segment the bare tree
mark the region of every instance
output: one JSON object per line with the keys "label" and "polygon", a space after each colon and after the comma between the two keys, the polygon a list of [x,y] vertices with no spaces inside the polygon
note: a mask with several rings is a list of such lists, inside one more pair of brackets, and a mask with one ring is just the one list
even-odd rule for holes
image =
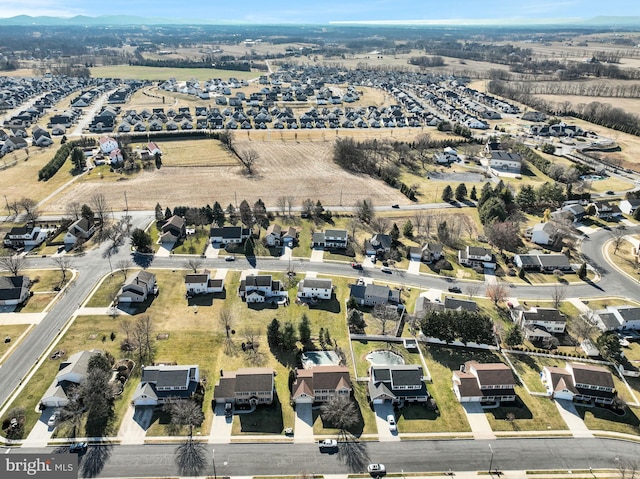
{"label": "bare tree", "polygon": [[397,322],[398,318],[398,314],[396,308],[391,308],[386,305],[376,305],[372,313],[373,317],[377,320],[380,325],[381,329],[381,333],[379,334],[386,335],[387,333],[387,326],[390,321]]}
{"label": "bare tree", "polygon": [[104,228],[109,210],[106,198],[103,194],[99,193],[94,195],[90,199],[91,207],[98,220],[100,229]]}
{"label": "bare tree", "polygon": [[416,234],[416,236],[420,236],[422,234],[424,223],[424,218],[425,220],[424,214],[422,211],[418,210],[414,215],[413,219],[413,223]]}
{"label": "bare tree", "polygon": [[11,210],[16,218],[19,214],[20,210],[20,204],[19,202],[14,200],[15,201],[9,202],[8,202],[7,206],[10,211],[11,213]]}
{"label": "bare tree", "polygon": [[74,201],[67,204],[65,210],[66,214],[70,217],[75,220],[79,220],[81,213],[81,204],[78,202]]}
{"label": "bare tree", "polygon": [[506,300],[508,294],[508,290],[505,284],[499,283],[495,283],[487,286],[486,291],[486,296],[490,299],[497,305],[497,303],[502,302]]}
{"label": "bare tree", "polygon": [[248,353],[249,361],[254,364],[259,364],[262,360],[262,356],[259,352],[259,345],[260,347],[259,339],[261,335],[259,329],[252,327],[246,327],[243,331],[243,335],[245,339],[245,346],[244,350]]}
{"label": "bare tree", "polygon": [[553,301],[554,308],[558,309],[563,300],[565,299],[567,291],[567,286],[563,285],[556,284],[553,289],[551,295],[552,303]]}
{"label": "bare tree", "polygon": [[359,420],[359,411],[355,404],[350,397],[344,396],[335,396],[321,406],[321,414],[324,421],[334,428],[339,429],[339,434],[343,441],[347,441],[351,435],[349,430],[357,424]]}
{"label": "bare tree", "polygon": [[348,225],[350,232],[350,236],[352,241],[355,241],[357,229],[361,227],[361,224],[357,217],[353,217],[349,219]]}
{"label": "bare tree", "polygon": [[25,264],[25,259],[17,254],[8,254],[6,255],[0,256],[0,268],[7,270],[14,276],[18,276],[20,272],[23,268]]}
{"label": "bare tree", "polygon": [[190,258],[183,263],[183,266],[187,269],[189,269],[193,271],[193,273],[196,273],[197,271],[201,266],[203,262],[200,258]]}
{"label": "bare tree", "polygon": [[37,208],[37,203],[34,199],[25,197],[18,202],[20,206],[25,210],[25,217],[27,222],[35,222],[35,221],[39,215]]}
{"label": "bare tree", "polygon": [[125,280],[128,275],[128,273],[132,266],[132,262],[128,259],[122,259],[124,260],[119,260],[116,266],[122,273],[123,275],[123,280]]}
{"label": "bare tree", "polygon": [[231,310],[227,308],[223,308],[220,313],[219,322],[223,327],[225,331],[225,345],[226,353],[229,354],[233,351],[234,347],[232,337],[232,327],[234,319],[233,314]]}
{"label": "bare tree", "polygon": [[287,196],[286,199],[287,203],[287,207],[288,215],[290,218],[292,215],[292,208],[294,207],[295,201],[295,197],[293,196]]}
{"label": "bare tree", "polygon": [[612,229],[611,231],[611,235],[613,240],[614,248],[614,254],[616,254],[620,247],[624,239],[625,234],[625,230],[623,227],[619,226],[617,227]]}
{"label": "bare tree", "polygon": [[70,258],[65,256],[59,256],[54,258],[54,262],[60,270],[61,274],[62,274],[61,285],[65,283],[66,279],[66,275],[67,271],[71,268],[72,263]]}
{"label": "bare tree", "polygon": [[476,284],[469,284],[465,289],[468,295],[469,299],[471,299],[478,294],[480,290],[480,286]]}
{"label": "bare tree", "polygon": [[255,164],[259,159],[259,155],[257,151],[252,148],[246,148],[237,155],[239,160],[249,175],[253,174]]}
{"label": "bare tree", "polygon": [[373,217],[370,222],[370,226],[375,233],[383,233],[383,234],[388,232],[390,228],[389,220],[387,218],[379,217]]}
{"label": "bare tree", "polygon": [[189,399],[182,400],[179,399],[175,400],[170,400],[163,405],[163,410],[170,414],[171,418],[169,428],[170,435],[177,435],[182,427],[187,426],[189,431],[188,435],[191,439],[193,435],[193,428],[201,426],[204,420],[204,416],[201,405],[196,401]]}
{"label": "bare tree", "polygon": [[465,214],[460,216],[462,226],[469,237],[470,240],[477,234],[477,230],[475,221],[468,215]]}
{"label": "bare tree", "polygon": [[276,199],[276,205],[281,212],[282,216],[284,216],[286,212],[287,208],[287,199],[285,196],[281,196]]}
{"label": "bare tree", "polygon": [[150,316],[144,315],[137,320],[133,325],[131,332],[135,345],[138,350],[138,356],[140,368],[144,365],[152,362],[155,352],[155,342],[153,336],[152,338],[154,328]]}

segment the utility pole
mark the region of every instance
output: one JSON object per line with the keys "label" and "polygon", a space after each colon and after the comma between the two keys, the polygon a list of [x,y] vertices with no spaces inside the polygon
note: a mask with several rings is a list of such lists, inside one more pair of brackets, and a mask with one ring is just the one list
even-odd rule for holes
{"label": "utility pole", "polygon": [[488,445],[491,452],[490,462],[489,467],[489,474],[491,474],[492,466],[493,462],[494,452],[492,448],[491,444]]}
{"label": "utility pole", "polygon": [[215,462],[215,449],[212,449],[212,462],[214,475],[214,479],[217,479],[216,467]]}

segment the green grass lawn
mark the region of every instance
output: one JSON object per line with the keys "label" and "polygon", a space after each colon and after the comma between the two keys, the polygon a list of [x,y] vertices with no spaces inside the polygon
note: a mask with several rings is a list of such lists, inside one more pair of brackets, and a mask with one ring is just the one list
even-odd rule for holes
{"label": "green grass lawn", "polygon": [[[357,423],[348,431],[355,436],[359,437],[363,434],[373,434],[377,433],[375,414],[368,401],[367,394],[367,382],[356,382],[353,384],[354,394],[354,400],[358,406],[360,412]],[[334,436],[340,431],[324,421],[319,410],[313,410],[313,430],[315,435]]]}
{"label": "green grass lawn", "polygon": [[189,254],[193,255],[195,254],[199,255],[204,253],[209,243],[209,227],[199,226],[196,229],[195,234],[186,236],[188,237],[183,241],[176,243],[172,251],[176,254]]}
{"label": "green grass lawn", "polygon": [[87,307],[108,307],[114,300],[125,279],[124,275],[120,272],[117,272],[111,275],[106,276],[102,282],[86,304]]}
{"label": "green grass lawn", "polygon": [[603,299],[581,299],[582,302],[594,311],[603,310],[610,306],[612,307],[617,306],[631,305],[636,306],[639,304],[635,301],[630,299],[615,297]]}
{"label": "green grass lawn", "polygon": [[502,405],[497,408],[484,410],[493,431],[534,431],[557,430],[566,430],[567,428],[555,405],[554,401],[549,398],[543,397],[536,397],[528,395],[525,389],[520,386],[516,386],[515,390],[517,395],[516,403]]}
{"label": "green grass lawn", "polygon": [[[518,374],[531,392],[546,392],[546,389],[542,383],[540,377],[543,365],[539,359],[547,360],[550,358],[544,358],[532,356],[516,354],[509,354],[508,356]],[[554,363],[553,365],[559,365]]]}
{"label": "green grass lawn", "polygon": [[367,354],[373,351],[388,350],[402,356],[405,364],[416,364],[422,366],[419,353],[410,351],[403,347],[402,343],[395,343],[380,341],[353,341],[351,342],[354,353],[358,377],[364,377],[368,375],[368,370],[371,364],[366,358]]}
{"label": "green grass lawn", "polygon": [[43,311],[56,297],[58,293],[35,293],[31,296],[30,296],[24,305],[16,309],[16,312],[27,313],[38,313]]}
{"label": "green grass lawn", "polygon": [[626,408],[624,416],[619,416],[607,409],[596,407],[585,408],[576,404],[576,409],[590,430],[599,430],[619,432],[636,435],[640,435],[640,421],[637,416],[639,410],[635,408]]}

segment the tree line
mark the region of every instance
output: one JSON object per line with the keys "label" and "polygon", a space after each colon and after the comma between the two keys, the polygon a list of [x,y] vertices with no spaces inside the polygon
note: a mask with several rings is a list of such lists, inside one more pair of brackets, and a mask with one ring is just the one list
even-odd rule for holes
{"label": "tree line", "polygon": [[53,157],[46,165],[39,170],[38,175],[39,180],[46,181],[55,175],[64,164],[74,148],[79,147],[91,146],[95,145],[95,138],[82,137],[79,139],[62,144]]}

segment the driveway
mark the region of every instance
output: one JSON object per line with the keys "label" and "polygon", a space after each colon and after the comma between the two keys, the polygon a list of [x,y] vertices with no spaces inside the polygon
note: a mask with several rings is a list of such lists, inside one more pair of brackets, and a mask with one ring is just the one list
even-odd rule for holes
{"label": "driveway", "polygon": [[311,443],[315,442],[313,430],[313,417],[312,404],[296,404],[295,408],[296,412],[294,431],[294,443]]}
{"label": "driveway", "polygon": [[285,244],[282,248],[282,254],[279,259],[282,260],[286,261],[290,261],[292,258],[292,247]]}
{"label": "driveway", "polygon": [[171,253],[171,249],[172,250],[175,243],[171,242],[166,242],[168,243],[161,243],[155,255],[159,257],[170,257]]}
{"label": "driveway", "polygon": [[491,268],[484,268],[484,272],[485,282],[486,285],[497,284],[497,279],[495,275],[495,270]]}
{"label": "driveway", "polygon": [[43,410],[39,419],[21,446],[26,447],[41,448],[46,446],[50,439],[54,431],[54,428],[47,425],[48,420],[55,410],[56,408],[49,407]]}
{"label": "driveway", "polygon": [[146,433],[151,423],[154,407],[152,406],[146,406],[136,407],[132,405],[129,405],[118,432],[118,436],[121,438],[122,444],[144,444]]}
{"label": "driveway", "polygon": [[410,262],[407,271],[408,274],[417,275],[421,274],[420,273],[420,268],[421,262],[416,260],[410,260]]}
{"label": "driveway", "polygon": [[556,399],[555,402],[557,409],[574,437],[589,438],[593,436],[578,413],[573,402],[572,401]]}
{"label": "driveway", "polygon": [[314,249],[311,251],[311,255],[310,262],[322,262],[323,260],[324,250],[322,249]]}
{"label": "driveway", "polygon": [[231,442],[233,419],[233,417],[225,418],[224,404],[216,404],[208,442],[211,444],[227,444]]}
{"label": "driveway", "polygon": [[495,439],[495,434],[494,434],[483,409],[480,403],[474,402],[471,402],[462,404],[464,410],[472,432],[475,439]]}
{"label": "driveway", "polygon": [[388,402],[381,404],[375,404],[374,407],[376,423],[378,433],[379,441],[383,442],[386,441],[399,441],[400,439],[397,432],[393,433],[389,430],[389,426],[386,418],[389,415],[395,415],[393,405]]}
{"label": "driveway", "polygon": [[219,256],[220,252],[220,248],[216,247],[214,247],[210,242],[205,252],[205,256],[206,258],[217,259]]}

